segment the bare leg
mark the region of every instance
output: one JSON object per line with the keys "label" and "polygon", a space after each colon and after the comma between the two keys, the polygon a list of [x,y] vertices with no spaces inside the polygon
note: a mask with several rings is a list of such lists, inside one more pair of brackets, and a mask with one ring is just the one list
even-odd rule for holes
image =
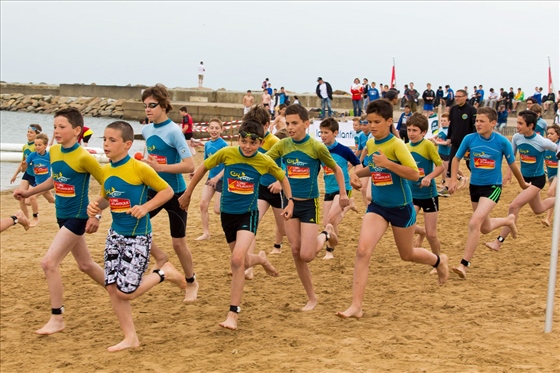
{"label": "bare leg", "polygon": [[39,221],[38,213],[39,213],[38,205],[37,196],[33,196],[29,198],[30,204],[31,202],[31,207],[33,215],[31,220],[30,223],[30,227],[34,227],[38,225]]}
{"label": "bare leg", "polygon": [[204,185],[203,187],[200,205],[201,220],[203,231],[202,235],[195,239],[197,241],[210,239],[209,226],[209,213],[208,209],[213,195],[215,191],[213,187],[208,185]]}
{"label": "bare leg", "polygon": [[50,203],[55,203],[55,199],[51,191],[47,191],[43,193],[42,192],[43,197]]}
{"label": "bare leg", "polygon": [[[388,223],[379,215],[372,213],[366,213],[363,219],[356,256],[354,271],[352,293],[352,303],[349,308],[342,312],[337,312],[336,315],[341,318],[360,318],[364,315],[362,307],[365,290],[369,273],[369,265],[371,257],[376,246],[379,241],[388,227]],[[375,226],[375,230],[370,228]]]}
{"label": "bare leg", "polygon": [[164,264],[168,262],[168,255],[160,249],[159,248],[155,243],[156,242],[152,242],[152,245],[150,251],[151,256],[156,260],[155,268],[162,268]]}
{"label": "bare leg", "polygon": [[[300,220],[294,218],[285,222],[286,232],[292,250],[292,254],[298,275],[306,292],[308,299],[306,306],[302,308],[302,311],[308,311],[314,309],[318,302],[317,297],[314,291],[311,274],[307,262],[311,261],[315,257],[316,251],[316,243],[317,225],[308,223],[300,223]],[[305,252],[302,248],[305,247]]]}
{"label": "bare leg", "polygon": [[[192,255],[187,245],[185,237],[181,238],[177,238],[173,237],[172,239],[173,247],[178,257],[184,272],[186,278],[192,278],[194,275]],[[192,302],[196,301],[199,287],[198,281],[196,279],[191,283],[187,283],[185,295],[184,302]]]}
{"label": "bare leg", "polygon": [[[63,288],[62,279],[60,273],[60,264],[69,252],[72,252],[78,264],[80,270],[86,273],[102,286],[104,283],[104,271],[92,260],[86,245],[84,237],[76,235],[63,226],[57,233],[46,254],[41,263],[44,272],[46,277],[50,295],[51,308],[60,308],[63,304]],[[52,334],[60,331],[64,329],[63,315],[51,315],[50,319],[45,326],[35,332],[38,334]]]}
{"label": "bare leg", "polygon": [[130,348],[138,348],[140,345],[135,328],[132,315],[132,309],[129,300],[120,298],[115,284],[111,284],[106,287],[110,297],[112,306],[124,335],[124,339],[119,343],[108,348],[108,352],[115,352],[124,350]]}
{"label": "bare leg", "polygon": [[[409,261],[417,263],[426,264],[434,266],[437,262],[437,255],[423,248],[415,248],[412,246],[414,230],[413,226],[406,228],[401,228],[392,226],[393,234],[400,256],[402,260]],[[440,257],[440,261],[437,267],[438,279],[439,284],[442,285],[446,282],[449,276],[449,272],[447,262],[447,256],[441,253]]]}

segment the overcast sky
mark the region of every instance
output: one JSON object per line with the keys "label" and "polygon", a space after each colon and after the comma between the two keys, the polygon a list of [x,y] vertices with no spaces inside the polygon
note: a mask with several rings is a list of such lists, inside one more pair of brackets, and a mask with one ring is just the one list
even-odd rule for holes
{"label": "overcast sky", "polygon": [[237,90],[258,89],[266,76],[275,87],[297,92],[314,92],[318,75],[331,83],[334,89],[349,90],[354,78],[369,78],[370,82],[389,83],[393,56],[396,60],[397,86],[413,81],[421,91],[429,81],[434,86],[449,84],[456,89],[481,84],[486,88],[521,87],[527,94],[532,94],[535,86],[547,87],[548,59],[550,55],[555,92],[559,89],[560,2],[434,2],[208,2],[13,2],[1,0],[1,81],[26,83],[86,83],[126,85],[163,83],[169,87],[197,87],[197,65],[203,60],[207,70],[204,87]]}

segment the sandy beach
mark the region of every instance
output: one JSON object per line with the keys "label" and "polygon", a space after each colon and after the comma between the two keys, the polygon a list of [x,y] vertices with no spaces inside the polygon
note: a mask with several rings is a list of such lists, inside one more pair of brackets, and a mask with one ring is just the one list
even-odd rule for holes
{"label": "sandy beach", "polygon": [[[323,252],[310,264],[319,304],[314,311],[300,312],[306,301],[305,293],[296,273],[287,240],[280,255],[269,255],[269,259],[281,274],[278,278],[268,277],[262,268],[255,268],[255,279],[246,282],[237,332],[218,327],[228,311],[230,287],[229,253],[217,215],[211,215],[211,240],[199,242],[193,240],[201,234],[198,193],[193,194],[186,238],[193,253],[196,274],[200,283],[199,298],[194,304],[183,304],[181,291],[165,282],[132,303],[135,322],[141,345],[138,349],[109,354],[106,349],[123,338],[105,290],[79,271],[72,257],[68,256],[62,264],[66,329],[52,336],[38,336],[34,332],[48,320],[50,308],[47,286],[40,262],[57,230],[53,206],[40,198],[40,224],[26,232],[20,225],[1,234],[0,372],[394,372],[560,372],[560,297],[556,295],[553,333],[544,334],[544,325],[552,228],[541,225],[542,216],[535,216],[526,205],[520,213],[518,239],[508,238],[499,253],[486,249],[482,243],[496,238],[498,231],[482,236],[466,281],[451,273],[447,284],[439,287],[430,267],[401,261],[389,230],[372,256],[362,319],[341,320],[334,313],[345,310],[350,304],[355,251],[362,220],[361,214],[349,212],[341,225],[340,243],[333,260],[322,260]],[[467,188],[448,198],[442,198],[438,230],[443,252],[450,256],[450,265],[458,265],[463,253],[471,207]],[[178,258],[172,253],[166,214],[159,214],[153,221],[155,239],[170,256],[172,263],[179,268]],[[106,210],[99,232],[86,237],[93,258],[102,265],[106,231],[110,225],[110,214]],[[258,228],[257,250],[271,251],[274,234],[274,221],[270,211]],[[521,189],[514,183],[507,186],[491,216],[505,216],[509,204]],[[1,194],[1,217],[10,216],[19,207],[9,191]],[[355,192],[358,211],[366,210],[359,194]],[[99,185],[92,180],[91,195],[99,194]],[[195,158],[196,165],[202,162],[200,151]]]}

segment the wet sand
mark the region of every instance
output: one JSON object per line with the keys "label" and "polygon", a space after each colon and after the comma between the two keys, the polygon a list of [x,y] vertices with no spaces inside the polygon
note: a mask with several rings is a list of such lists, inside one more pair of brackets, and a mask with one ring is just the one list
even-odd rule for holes
{"label": "wet sand", "polygon": [[[225,319],[229,306],[229,253],[217,215],[211,214],[211,240],[199,242],[193,240],[201,234],[198,207],[200,193],[195,193],[189,215],[187,239],[193,255],[200,288],[197,303],[183,304],[180,290],[167,282],[159,285],[132,303],[135,323],[141,343],[141,348],[115,353],[106,352],[106,348],[122,340],[122,334],[105,290],[79,271],[72,257],[68,256],[62,264],[66,329],[52,336],[38,336],[34,332],[48,320],[50,308],[46,283],[40,262],[57,230],[53,206],[40,198],[40,225],[25,232],[20,225],[1,234],[0,371],[5,372],[379,372],[560,372],[560,297],[556,295],[553,333],[543,334],[552,228],[542,227],[541,216],[535,216],[527,206],[520,212],[518,239],[508,238],[499,253],[486,249],[483,243],[495,238],[498,232],[482,236],[466,281],[451,273],[447,284],[439,287],[436,275],[430,275],[431,267],[401,261],[389,230],[372,256],[362,319],[341,320],[334,314],[350,306],[355,251],[362,219],[360,214],[349,212],[341,225],[338,248],[332,261],[322,260],[323,252],[310,265],[320,304],[311,312],[300,312],[306,301],[305,293],[296,273],[287,240],[280,255],[268,255],[281,274],[276,278],[267,276],[262,268],[256,268],[254,280],[246,282],[237,331],[226,330],[217,325]],[[438,230],[444,252],[450,257],[450,265],[457,265],[462,257],[471,210],[467,188],[450,198],[440,199],[441,210]],[[178,260],[172,252],[166,216],[160,213],[153,221],[155,239],[170,256],[172,263],[180,269]],[[102,265],[105,234],[110,224],[109,214],[106,210],[99,232],[86,237],[93,258]],[[274,221],[270,210],[259,227],[257,250],[271,251],[274,235]],[[491,216],[506,216],[508,206],[520,189],[517,185],[505,186],[501,199]],[[19,207],[16,201],[6,192],[1,195],[1,217],[9,216]],[[366,210],[359,193],[355,193],[358,211]],[[92,180],[92,194],[98,194],[99,186]],[[198,153],[195,159],[199,165],[203,155]]]}

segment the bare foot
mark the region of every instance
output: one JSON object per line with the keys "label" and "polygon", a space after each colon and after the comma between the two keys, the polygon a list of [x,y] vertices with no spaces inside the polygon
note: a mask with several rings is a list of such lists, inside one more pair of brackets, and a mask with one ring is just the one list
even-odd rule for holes
{"label": "bare foot", "polygon": [[438,281],[440,285],[443,285],[447,281],[449,276],[448,259],[447,255],[441,253],[440,258],[440,262],[437,268],[436,268],[438,275]]}
{"label": "bare foot", "polygon": [[337,246],[338,242],[338,238],[336,233],[332,224],[330,224],[330,223],[326,225],[325,230],[329,233],[330,239],[329,237],[328,243],[330,247],[334,247]]}
{"label": "bare foot", "polygon": [[210,235],[207,233],[205,233],[195,239],[195,241],[209,240],[210,239]]}
{"label": "bare foot", "polygon": [[350,199],[350,210],[352,210],[356,212],[356,213],[360,213],[359,212],[355,204],[355,201],[353,197],[351,198]]}
{"label": "bare foot", "polygon": [[500,251],[501,243],[498,241],[496,240],[492,242],[486,242],[485,245],[488,248],[495,251]]}
{"label": "bare foot", "polygon": [[246,281],[247,280],[253,280],[254,276],[253,268],[251,267],[252,268],[247,268],[244,273]]}
{"label": "bare foot", "polygon": [[196,280],[192,283],[187,283],[185,294],[185,298],[184,298],[183,302],[192,302],[196,301],[199,287],[198,281],[195,279]]}
{"label": "bare foot", "polygon": [[550,222],[549,220],[545,218],[546,219],[542,219],[541,222],[544,226],[549,227],[550,227]]}
{"label": "bare foot", "polygon": [[314,309],[318,303],[317,299],[313,299],[315,300],[309,300],[306,305],[306,306],[302,308],[302,311],[310,311]]}
{"label": "bare foot", "polygon": [[274,277],[278,277],[279,274],[275,267],[268,261],[266,255],[265,251],[261,251],[257,254],[266,261],[265,262],[262,266],[266,273],[270,276]]}
{"label": "bare foot", "polygon": [[33,227],[37,226],[39,222],[39,218],[37,217],[33,217],[30,223],[29,222],[29,227]]}
{"label": "bare foot", "polygon": [[275,248],[275,247],[271,250],[270,254],[281,254],[282,252],[281,248]]}
{"label": "bare foot", "polygon": [[363,317],[363,310],[360,308],[352,306],[350,306],[346,311],[342,312],[337,312],[336,315],[340,318],[346,319],[349,318],[354,318],[358,319],[362,317]]}
{"label": "bare foot", "polygon": [[425,234],[417,234],[415,238],[413,244],[415,248],[423,247],[422,246],[422,244],[425,237]]}
{"label": "bare foot", "polygon": [[180,287],[178,288],[185,289],[187,286],[186,280],[184,277],[169,261],[162,266],[161,270],[164,270],[165,280],[170,281]]}
{"label": "bare foot", "polygon": [[437,274],[437,270],[438,269],[434,268],[430,271],[430,275]]}
{"label": "bare foot", "polygon": [[28,219],[25,215],[22,210],[18,210],[15,214],[18,220],[18,223],[23,226],[23,228],[27,231],[30,227],[30,223]]}
{"label": "bare foot", "polygon": [[333,253],[328,251],[326,251],[325,256],[321,259],[328,260],[333,259],[334,257]]}
{"label": "bare foot", "polygon": [[49,335],[62,331],[65,327],[65,326],[62,315],[51,315],[50,319],[49,320],[46,325],[44,325],[41,329],[34,331],[38,334],[43,335]]}
{"label": "bare foot", "polygon": [[517,228],[515,222],[516,219],[514,214],[510,214],[507,219],[508,219],[508,226],[510,229],[512,238],[516,239],[517,237],[517,232],[518,234]]}
{"label": "bare foot", "polygon": [[234,312],[230,311],[229,310],[227,317],[225,321],[219,324],[222,327],[227,329],[236,330],[237,326],[238,314]]}
{"label": "bare foot", "polygon": [[465,279],[466,277],[466,268],[462,265],[460,265],[457,267],[452,268],[452,271],[456,274],[461,278]]}
{"label": "bare foot", "polygon": [[127,341],[126,339],[115,345],[108,348],[107,350],[110,352],[115,352],[120,351],[131,348],[137,348],[141,345],[140,344],[137,338],[131,341]]}

